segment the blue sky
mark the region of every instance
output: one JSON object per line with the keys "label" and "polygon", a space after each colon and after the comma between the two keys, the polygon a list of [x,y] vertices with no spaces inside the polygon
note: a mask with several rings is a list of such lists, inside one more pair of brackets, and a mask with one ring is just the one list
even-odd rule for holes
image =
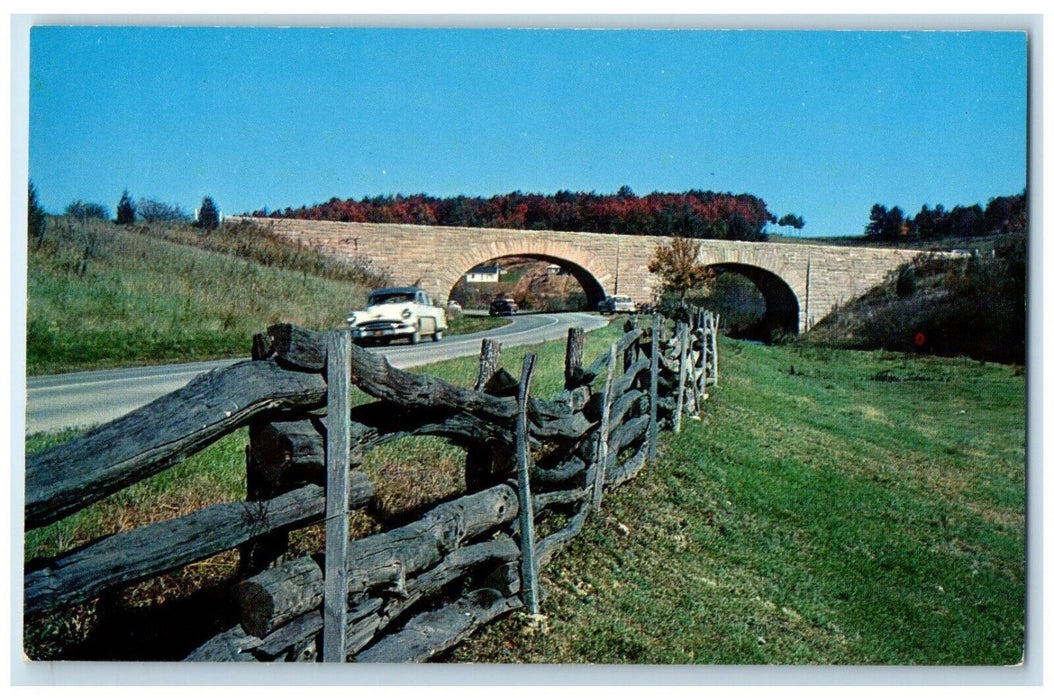
{"label": "blue sky", "polygon": [[759,195],[774,214],[796,213],[806,219],[805,236],[862,234],[872,204],[899,205],[910,215],[923,204],[984,204],[990,197],[1019,193],[1025,188],[1027,140],[1027,39],[1021,32],[613,30],[122,27],[33,27],[30,39],[29,174],[46,209],[57,213],[76,198],[115,207],[122,190],[192,210],[209,194],[227,214],[382,194],[491,195],[515,191],[549,193],[562,189],[613,193],[626,184],[637,193],[704,189]]}

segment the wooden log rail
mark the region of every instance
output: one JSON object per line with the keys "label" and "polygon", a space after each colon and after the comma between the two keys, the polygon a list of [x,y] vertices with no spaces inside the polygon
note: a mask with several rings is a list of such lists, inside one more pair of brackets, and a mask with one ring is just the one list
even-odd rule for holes
{"label": "wooden log rail", "polygon": [[[113,588],[138,582],[207,558],[269,533],[313,524],[321,521],[325,510],[325,489],[316,485],[307,485],[266,501],[222,504],[211,506],[182,517],[158,522],[115,534],[46,562],[28,562],[24,583],[24,612],[32,614],[59,606],[83,602]],[[374,485],[360,472],[351,476],[348,505],[351,510],[366,506],[374,496]]]}
{"label": "wooden log rail", "polygon": [[[187,660],[344,660],[397,662],[431,660],[498,616],[525,606],[537,611],[540,601],[534,578],[582,529],[601,504],[602,494],[633,478],[656,454],[657,430],[679,424],[684,411],[696,416],[716,379],[717,318],[702,311],[690,313],[683,331],[675,333],[658,313],[642,328],[633,319],[613,345],[584,367],[582,329],[569,331],[562,391],[549,400],[527,395],[528,367],[519,383],[500,366],[501,345],[485,341],[474,387],[467,388],[393,368],[385,359],[355,346],[345,347],[349,359],[328,368],[330,335],[280,323],[253,338],[253,360],[200,376],[181,389],[68,443],[32,455],[27,461],[26,530],[48,524],[176,464],[235,429],[249,426],[247,501],[210,506],[194,513],[113,535],[48,560],[29,562],[24,579],[27,616],[79,602],[240,546],[243,579],[232,589],[240,611],[239,623],[200,646]],[[334,518],[371,504],[375,487],[355,466],[374,447],[411,435],[436,435],[466,449],[466,493],[439,505],[407,525],[326,550],[341,553],[340,578],[327,594],[325,556],[285,558],[288,531],[323,521],[326,511],[327,455],[333,416],[318,414],[341,367],[352,383],[376,401],[342,410],[346,458],[334,462],[343,504],[329,504]],[[328,595],[334,593],[347,604],[324,635]],[[526,514],[520,506],[525,498],[532,503]]]}
{"label": "wooden log rail", "polygon": [[245,361],[226,368],[202,374],[177,391],[162,397],[77,439],[28,456],[26,462],[25,526],[27,531],[56,521],[130,485],[161,472],[246,424],[257,414],[278,409],[312,410],[325,402],[326,384],[320,375],[286,370],[276,361],[255,362]]}

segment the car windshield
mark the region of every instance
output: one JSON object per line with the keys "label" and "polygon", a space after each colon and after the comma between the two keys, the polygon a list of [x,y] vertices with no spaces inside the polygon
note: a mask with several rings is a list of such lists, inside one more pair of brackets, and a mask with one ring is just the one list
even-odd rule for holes
{"label": "car windshield", "polygon": [[397,303],[402,303],[413,302],[414,298],[413,294],[402,292],[391,292],[387,293],[376,293],[371,295],[369,299],[369,305],[375,305]]}

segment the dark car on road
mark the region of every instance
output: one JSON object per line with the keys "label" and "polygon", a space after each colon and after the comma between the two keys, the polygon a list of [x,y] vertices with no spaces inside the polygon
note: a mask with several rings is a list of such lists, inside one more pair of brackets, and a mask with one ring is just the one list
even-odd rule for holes
{"label": "dark car on road", "polygon": [[516,314],[518,310],[518,305],[513,299],[507,298],[497,298],[490,304],[489,311],[489,316],[508,316]]}

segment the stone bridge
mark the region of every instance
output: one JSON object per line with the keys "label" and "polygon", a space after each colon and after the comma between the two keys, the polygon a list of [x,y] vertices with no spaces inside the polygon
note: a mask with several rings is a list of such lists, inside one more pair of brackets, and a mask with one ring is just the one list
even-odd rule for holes
{"label": "stone bridge", "polygon": [[[576,277],[592,304],[609,294],[626,294],[638,301],[652,301],[660,279],[646,269],[656,246],[670,239],[664,237],[605,234],[335,222],[288,219],[254,219],[230,216],[226,221],[251,220],[287,239],[345,259],[360,256],[371,259],[377,268],[390,270],[394,285],[421,285],[439,300],[446,299],[459,279],[471,268],[486,261],[513,256],[534,258],[558,263]],[[766,303],[765,325],[793,333],[806,331],[838,305],[859,296],[883,280],[887,273],[918,254],[915,250],[710,240],[702,240],[700,260],[715,269],[742,274],[758,287]]]}

